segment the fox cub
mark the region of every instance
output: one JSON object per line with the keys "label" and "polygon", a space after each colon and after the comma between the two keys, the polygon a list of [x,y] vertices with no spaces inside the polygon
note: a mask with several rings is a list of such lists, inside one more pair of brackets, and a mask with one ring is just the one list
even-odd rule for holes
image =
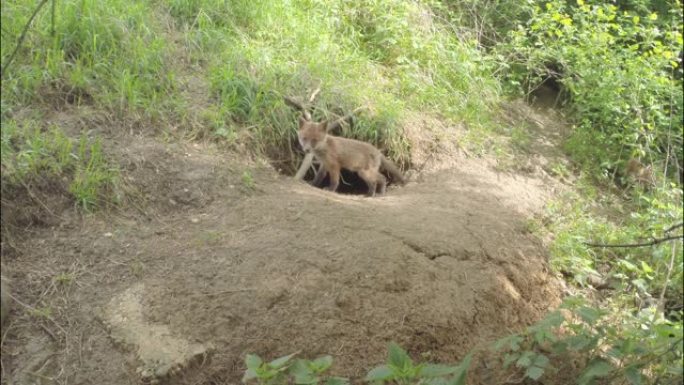
{"label": "fox cub", "polygon": [[313,185],[319,185],[328,173],[330,177],[330,185],[326,188],[330,191],[336,191],[339,184],[340,172],[342,168],[355,172],[368,184],[368,196],[375,196],[377,191],[380,195],[385,193],[387,181],[384,175],[379,172],[381,167],[389,173],[393,180],[405,185],[405,180],[402,174],[392,162],[384,157],[382,153],[371,144],[356,140],[339,137],[328,134],[328,121],[318,123],[310,121],[300,117],[299,122],[298,139],[305,152],[311,151],[321,164],[321,165],[313,180]]}

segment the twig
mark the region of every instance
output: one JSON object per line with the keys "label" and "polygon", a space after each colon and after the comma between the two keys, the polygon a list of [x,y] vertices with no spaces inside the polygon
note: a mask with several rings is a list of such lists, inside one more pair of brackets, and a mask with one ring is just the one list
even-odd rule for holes
{"label": "twig", "polygon": [[[22,302],[11,294],[7,295],[14,301],[23,307],[35,313],[38,313],[38,310],[31,306]],[[66,339],[67,334],[66,330],[60,325],[51,317],[47,315],[42,316],[49,320],[57,326],[57,328],[61,330]]]}
{"label": "twig", "polygon": [[319,82],[319,84],[317,88],[313,91],[309,98],[309,104],[313,103],[313,102],[318,94],[319,94],[321,90],[321,86],[322,82]]}
{"label": "twig", "polygon": [[292,98],[285,96],[284,95],[284,100],[286,104],[296,109],[300,110],[303,116],[307,121],[311,121],[311,116],[310,114],[303,104],[297,101]]}
{"label": "twig", "polygon": [[308,170],[312,165],[313,161],[313,153],[309,152],[305,156],[300,166],[300,167],[295,176],[295,180],[299,180],[303,179],[305,175]]}
{"label": "twig", "polygon": [[664,230],[665,233],[667,233],[680,227],[682,227],[684,226],[684,222],[682,222],[677,224],[676,224]]}
{"label": "twig", "polygon": [[36,16],[42,7],[46,4],[48,0],[42,0],[38,5],[29,19],[24,28],[20,36],[16,46],[14,50],[7,61],[2,67],[0,71],[0,79],[4,81],[6,71],[7,69],[14,59],[26,36],[26,34],[33,20]]}
{"label": "twig", "polygon": [[337,128],[342,126],[346,121],[350,119],[357,113],[362,110],[367,108],[366,106],[362,106],[357,108],[350,113],[336,120],[328,126],[328,131],[332,132],[333,131]]}
{"label": "twig", "polygon": [[199,296],[212,296],[224,294],[233,294],[237,293],[255,291],[255,289],[234,289],[230,290],[225,290],[216,292],[204,293],[196,293],[192,295]]}
{"label": "twig", "polygon": [[672,271],[674,266],[674,262],[676,254],[676,246],[673,242],[672,247],[672,254],[668,266],[668,268],[664,283],[661,292],[658,303],[658,308],[664,312],[665,306],[665,296],[670,279]]}
{"label": "twig", "polygon": [[57,2],[56,0],[52,0],[51,20],[51,36],[54,37],[56,33],[55,26],[56,3]]}
{"label": "twig", "polygon": [[65,219],[64,218],[56,214],[49,209],[46,204],[45,204],[33,194],[31,190],[27,184],[23,181],[21,181],[22,186],[26,189],[27,194],[35,201],[43,207],[48,213],[49,214],[61,220]]}
{"label": "twig", "polygon": [[614,248],[621,247],[640,247],[649,246],[664,242],[671,240],[679,239],[683,239],[684,235],[679,235],[677,236],[670,236],[662,238],[653,238],[653,240],[649,242],[642,243],[626,244],[603,244],[583,242],[586,245],[592,247]]}

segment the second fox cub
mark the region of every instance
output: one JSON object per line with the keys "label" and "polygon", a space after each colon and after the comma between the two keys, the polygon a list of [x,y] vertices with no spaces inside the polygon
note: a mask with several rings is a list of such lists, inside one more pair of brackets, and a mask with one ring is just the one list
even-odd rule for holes
{"label": "second fox cub", "polygon": [[404,185],[405,180],[402,174],[392,162],[385,158],[381,152],[371,144],[356,140],[339,137],[328,134],[328,122],[315,123],[300,116],[299,121],[298,139],[305,152],[312,151],[315,157],[320,161],[321,165],[314,178],[313,185],[321,184],[326,175],[330,174],[330,184],[327,189],[335,192],[339,184],[340,172],[342,168],[355,172],[365,181],[369,188],[368,195],[375,196],[377,190],[381,195],[385,193],[387,181],[384,175],[379,171],[381,167],[391,175],[393,179]]}

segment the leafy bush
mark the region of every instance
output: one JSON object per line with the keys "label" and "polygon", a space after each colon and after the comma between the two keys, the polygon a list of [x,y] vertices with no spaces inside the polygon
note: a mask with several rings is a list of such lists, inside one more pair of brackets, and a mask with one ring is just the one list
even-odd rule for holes
{"label": "leafy bush", "polygon": [[518,90],[532,89],[548,78],[553,78],[562,84],[570,99],[568,106],[578,124],[566,147],[577,160],[586,167],[604,173],[621,166],[631,157],[643,158],[664,168],[665,159],[676,160],[680,166],[684,163],[682,148],[682,24],[682,7],[679,1],[668,3],[667,13],[659,14],[643,6],[621,9],[616,5],[600,2],[593,4],[580,0],[573,2],[554,0],[535,3],[528,19],[509,33],[509,39],[497,47],[497,53],[503,56],[502,64],[508,68],[506,72],[508,84]]}
{"label": "leafy bush", "polygon": [[565,318],[560,311],[551,312],[545,319],[530,327],[523,333],[511,335],[497,341],[493,348],[505,351],[503,366],[508,367],[515,364],[520,377],[536,380],[560,370],[581,370],[576,382],[579,385],[593,384],[598,379],[612,383],[628,383],[633,385],[649,383],[680,383],[684,379],[681,364],[683,356],[682,345],[682,324],[658,317],[654,309],[645,309],[636,314],[615,308],[599,308],[587,306],[583,300],[569,297],[561,308],[567,311]]}
{"label": "leafy bush", "polygon": [[633,304],[658,299],[662,296],[675,308],[682,306],[684,271],[681,238],[642,247],[607,248],[591,246],[587,244],[623,244],[646,243],[654,239],[661,239],[681,234],[681,228],[669,229],[682,221],[682,190],[671,186],[655,189],[651,194],[634,193],[631,201],[623,201],[622,197],[597,190],[584,178],[579,184],[581,190],[577,193],[569,193],[550,203],[545,214],[545,227],[539,236],[553,235],[553,240],[550,244],[551,264],[556,271],[560,271],[582,286],[595,285],[597,277],[609,289],[614,290],[614,300]]}
{"label": "leafy bush", "polygon": [[404,350],[398,344],[391,342],[388,348],[388,359],[387,364],[381,365],[371,370],[367,375],[365,380],[373,384],[380,384],[415,385],[419,384],[432,385],[464,385],[468,369],[472,355],[468,354],[459,366],[451,366],[421,363],[415,364]]}
{"label": "leafy bush", "polygon": [[[415,364],[406,352],[398,344],[391,342],[388,347],[388,362],[373,369],[367,374],[365,381],[374,384],[421,385],[464,385],[472,354],[468,354],[458,366],[449,366],[423,363]],[[258,355],[248,354],[245,360],[247,368],[243,377],[243,382],[248,382],[254,380],[263,385],[274,384],[319,384],[323,379],[322,374],[332,366],[333,359],[330,355],[311,360],[298,359],[294,360],[295,354],[287,355],[266,363]],[[322,384],[329,385],[344,385],[349,383],[348,379],[339,377],[327,377]]]}
{"label": "leafy bush", "polygon": [[[331,367],[333,360],[331,356],[323,356],[313,360],[298,359],[294,360],[295,354],[287,355],[276,359],[270,362],[264,362],[259,356],[252,354],[247,354],[245,361],[247,368],[242,380],[245,384],[255,379],[259,385],[280,385],[284,384],[311,385],[319,384],[323,379],[321,375]],[[350,383],[346,378],[336,377],[327,377],[323,383],[325,385],[346,385]]]}

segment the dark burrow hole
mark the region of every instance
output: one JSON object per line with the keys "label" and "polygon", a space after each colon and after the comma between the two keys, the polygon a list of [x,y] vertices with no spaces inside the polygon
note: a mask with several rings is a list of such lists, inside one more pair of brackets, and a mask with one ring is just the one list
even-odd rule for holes
{"label": "dark burrow hole", "polygon": [[534,88],[530,91],[529,100],[534,106],[545,108],[557,108],[567,104],[570,100],[569,92],[565,88],[562,82],[564,76],[564,69],[562,65],[557,63],[547,63],[545,67],[544,73],[538,73],[537,77],[531,76],[530,81],[534,83]]}
{"label": "dark burrow hole", "polygon": [[[368,191],[368,186],[364,180],[359,177],[357,173],[343,169],[341,171],[341,178],[336,192],[340,194],[355,195],[367,195]],[[323,189],[330,185],[330,178],[328,174],[320,185],[315,187]],[[313,170],[309,170],[304,178],[306,182],[310,184],[313,180],[314,176]],[[383,172],[383,174],[388,180],[388,186],[392,185],[392,181],[390,180],[389,175]]]}

